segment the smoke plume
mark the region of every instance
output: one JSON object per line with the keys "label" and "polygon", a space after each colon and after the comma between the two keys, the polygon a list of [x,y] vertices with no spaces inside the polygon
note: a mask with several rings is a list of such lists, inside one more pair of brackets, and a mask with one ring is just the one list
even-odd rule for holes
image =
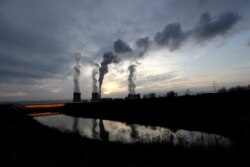
{"label": "smoke plume", "polygon": [[123,53],[132,52],[132,50],[129,45],[124,42],[123,40],[119,39],[115,41],[114,44],[114,52],[118,54]]}
{"label": "smoke plume", "polygon": [[100,65],[96,63],[96,64],[93,65],[95,66],[94,69],[92,71],[92,90],[93,88],[92,92],[94,93],[98,93],[98,86],[97,81],[98,83],[97,74],[98,74]]}
{"label": "smoke plume", "polygon": [[[98,125],[98,121],[97,123],[97,120],[93,120],[92,136],[94,140],[95,139],[99,138],[104,141],[109,141],[109,132],[106,130],[102,119],[101,120],[100,118],[99,123]],[[99,125],[99,129],[99,134],[96,128],[98,127],[98,126]]]}
{"label": "smoke plume", "polygon": [[101,67],[99,69],[99,92],[101,96],[101,89],[103,82],[105,74],[109,73],[108,72],[108,65],[112,63],[119,63],[119,61],[120,61],[118,57],[116,56],[111,52],[106,52],[108,53],[104,53],[103,57],[103,61],[101,63]]}
{"label": "smoke plume", "polygon": [[208,12],[201,14],[200,19],[198,25],[194,28],[193,33],[194,37],[199,41],[201,42],[215,37],[219,35],[223,35],[229,31],[240,19],[241,18],[239,14],[234,12],[229,12],[223,13],[220,15],[215,19],[211,18],[210,14]]}
{"label": "smoke plume", "polygon": [[128,68],[129,72],[128,83],[128,88],[129,94],[135,94],[135,90],[136,86],[134,82],[136,69],[136,65],[130,65]]}
{"label": "smoke plume", "polygon": [[154,40],[155,40],[156,44],[160,45],[158,46],[163,46],[167,47],[172,51],[176,50],[180,48],[183,42],[186,38],[186,33],[182,31],[180,23],[173,23],[165,26],[164,30],[161,32],[156,33]]}
{"label": "smoke plume", "polygon": [[93,119],[93,123],[92,132],[92,137],[93,139],[97,139],[98,138],[98,134],[96,130],[96,129],[98,125],[97,120]]}
{"label": "smoke plume", "polygon": [[174,23],[166,25],[163,31],[161,32],[156,33],[155,38],[154,36],[154,41],[158,46],[165,47],[169,48],[170,52],[178,49],[182,46],[184,42],[190,38],[192,35],[196,41],[201,42],[211,39],[217,36],[226,34],[241,18],[241,16],[237,13],[233,12],[229,12],[223,13],[221,14],[217,17],[212,18],[208,12],[201,14],[198,24],[192,29],[188,31],[183,31],[181,28],[181,24],[179,23]]}
{"label": "smoke plume", "polygon": [[76,65],[74,67],[74,74],[73,78],[74,82],[74,93],[80,93],[79,81],[80,71],[80,67],[79,62],[81,58],[82,57],[80,53],[76,53],[75,56]]}

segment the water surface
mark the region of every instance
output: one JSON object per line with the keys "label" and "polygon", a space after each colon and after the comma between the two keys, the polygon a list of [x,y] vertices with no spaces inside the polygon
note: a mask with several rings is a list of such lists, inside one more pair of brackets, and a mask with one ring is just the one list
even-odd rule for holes
{"label": "water surface", "polygon": [[137,142],[146,143],[158,143],[167,142],[172,143],[175,145],[179,145],[179,144],[187,146],[197,145],[201,145],[206,147],[218,145],[224,147],[230,147],[231,143],[230,139],[216,134],[210,134],[196,131],[192,131],[182,130],[173,131],[167,128],[155,126],[146,126],[134,124],[127,124],[122,122],[105,120],[94,119],[82,118],[75,118],[70,116],[62,115],[52,115],[54,116],[35,117],[34,119],[43,124],[50,127],[58,129],[61,131],[78,132],[81,136],[89,138],[94,139],[127,143],[133,143]]}

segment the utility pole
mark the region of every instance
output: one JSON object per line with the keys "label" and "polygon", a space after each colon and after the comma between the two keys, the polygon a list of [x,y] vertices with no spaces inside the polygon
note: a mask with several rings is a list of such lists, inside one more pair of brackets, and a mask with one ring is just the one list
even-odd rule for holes
{"label": "utility pole", "polygon": [[216,86],[214,81],[213,80],[213,85],[214,93],[216,93]]}

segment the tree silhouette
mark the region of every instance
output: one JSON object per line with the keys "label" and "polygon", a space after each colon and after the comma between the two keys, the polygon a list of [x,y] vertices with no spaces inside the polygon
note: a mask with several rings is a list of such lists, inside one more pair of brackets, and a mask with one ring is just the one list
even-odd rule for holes
{"label": "tree silhouette", "polygon": [[169,91],[166,95],[168,97],[176,97],[178,94],[177,93],[173,91]]}
{"label": "tree silhouette", "polygon": [[218,93],[226,93],[227,91],[228,90],[224,87],[223,87],[216,92]]}
{"label": "tree silhouette", "polygon": [[186,89],[185,94],[185,96],[190,96],[191,94],[191,93],[190,89]]}

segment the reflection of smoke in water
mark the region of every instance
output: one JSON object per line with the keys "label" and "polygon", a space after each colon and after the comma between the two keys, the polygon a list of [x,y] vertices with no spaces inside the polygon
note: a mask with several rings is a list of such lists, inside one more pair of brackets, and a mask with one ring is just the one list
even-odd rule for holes
{"label": "reflection of smoke in water", "polygon": [[109,141],[109,132],[106,131],[103,123],[103,120],[99,120],[99,121],[93,119],[92,135],[92,138],[95,139],[100,139],[104,141]]}
{"label": "reflection of smoke in water", "polygon": [[98,137],[98,133],[96,127],[97,129],[97,120],[93,119],[93,123],[92,132],[92,137],[93,139],[97,139]]}
{"label": "reflection of smoke in water", "polygon": [[[230,139],[224,137],[219,135],[213,134],[209,134],[201,132],[181,130],[174,132],[166,128],[137,125],[136,124],[128,125],[124,123],[113,121],[89,119],[77,118],[80,120],[76,121],[78,124],[79,135],[80,134],[85,137],[103,140],[108,141],[112,141],[126,143],[143,142],[141,143],[163,142],[172,143],[175,145],[184,145],[189,146],[189,145],[212,146],[218,146],[228,148],[231,144]],[[34,117],[37,121],[48,126],[57,128],[63,131],[68,130],[66,131],[72,130],[72,123],[75,118],[67,116],[61,115],[54,115],[56,116],[40,117]]]}

